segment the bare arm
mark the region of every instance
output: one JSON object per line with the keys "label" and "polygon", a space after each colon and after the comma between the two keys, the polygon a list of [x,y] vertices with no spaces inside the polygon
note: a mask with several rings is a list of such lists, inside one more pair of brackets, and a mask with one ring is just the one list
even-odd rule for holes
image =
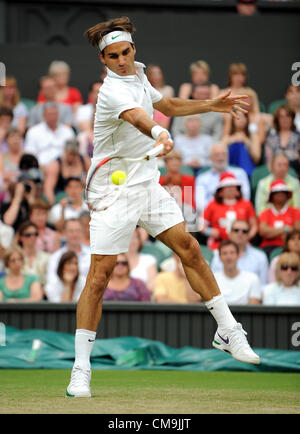
{"label": "bare arm", "polygon": [[234,110],[246,113],[248,112],[240,105],[247,107],[250,105],[244,100],[249,97],[245,95],[230,96],[230,90],[213,99],[203,100],[187,100],[179,98],[166,98],[164,97],[159,101],[153,105],[154,108],[160,111],[167,116],[171,117],[176,116],[187,116],[201,113],[205,113],[210,111],[217,112],[229,113],[236,118],[238,117]]}
{"label": "bare arm", "polygon": [[54,190],[56,185],[59,173],[59,166],[58,162],[55,160],[48,165],[45,170],[45,174],[44,193],[48,200],[51,205],[54,203],[55,198],[55,194]]}
{"label": "bare arm", "polygon": [[285,232],[285,228],[284,226],[279,228],[274,228],[270,226],[265,222],[261,222],[259,226],[259,234],[263,237],[269,239],[271,239],[284,234]]}

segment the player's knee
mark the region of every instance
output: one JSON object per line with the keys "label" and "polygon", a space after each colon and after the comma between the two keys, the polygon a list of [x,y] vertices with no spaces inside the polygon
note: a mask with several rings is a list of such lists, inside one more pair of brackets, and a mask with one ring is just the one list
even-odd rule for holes
{"label": "player's knee", "polygon": [[102,297],[105,291],[107,284],[108,279],[107,275],[103,272],[96,272],[89,280],[89,288],[90,294],[93,298],[97,298],[97,299]]}

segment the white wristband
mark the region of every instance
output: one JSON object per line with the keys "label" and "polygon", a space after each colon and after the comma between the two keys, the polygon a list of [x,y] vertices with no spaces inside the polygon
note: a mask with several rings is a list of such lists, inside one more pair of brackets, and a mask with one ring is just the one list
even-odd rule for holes
{"label": "white wristband", "polygon": [[169,135],[170,139],[171,138],[170,134],[168,130],[164,128],[159,125],[155,125],[151,130],[151,135],[154,140],[156,140],[160,133],[165,132]]}
{"label": "white wristband", "polygon": [[252,134],[257,133],[258,131],[258,127],[256,123],[249,123],[248,128],[249,133]]}

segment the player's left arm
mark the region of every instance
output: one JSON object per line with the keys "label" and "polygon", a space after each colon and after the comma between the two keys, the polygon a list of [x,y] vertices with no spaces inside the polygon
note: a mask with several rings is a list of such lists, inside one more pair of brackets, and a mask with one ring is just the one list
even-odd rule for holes
{"label": "player's left arm", "polygon": [[187,100],[179,98],[168,98],[164,97],[152,105],[155,109],[170,117],[179,116],[186,116],[213,111],[211,112],[217,112],[230,113],[233,117],[238,118],[238,112],[247,113],[247,108],[249,105],[245,100],[249,97],[246,95],[239,95],[231,96],[231,92],[229,89],[227,92],[220,95],[215,98],[206,100]]}

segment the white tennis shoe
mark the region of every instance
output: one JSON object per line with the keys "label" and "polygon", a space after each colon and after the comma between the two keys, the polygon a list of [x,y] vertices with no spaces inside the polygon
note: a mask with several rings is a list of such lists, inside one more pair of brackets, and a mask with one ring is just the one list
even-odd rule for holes
{"label": "white tennis shoe", "polygon": [[213,347],[229,353],[237,360],[248,363],[256,364],[260,364],[260,357],[253,351],[248,343],[246,336],[247,334],[240,323],[237,323],[232,329],[224,330],[218,329],[215,335],[212,343]]}
{"label": "white tennis shoe", "polygon": [[91,370],[86,370],[81,368],[75,365],[72,370],[70,382],[66,390],[66,397],[91,397],[90,385],[91,375]]}

